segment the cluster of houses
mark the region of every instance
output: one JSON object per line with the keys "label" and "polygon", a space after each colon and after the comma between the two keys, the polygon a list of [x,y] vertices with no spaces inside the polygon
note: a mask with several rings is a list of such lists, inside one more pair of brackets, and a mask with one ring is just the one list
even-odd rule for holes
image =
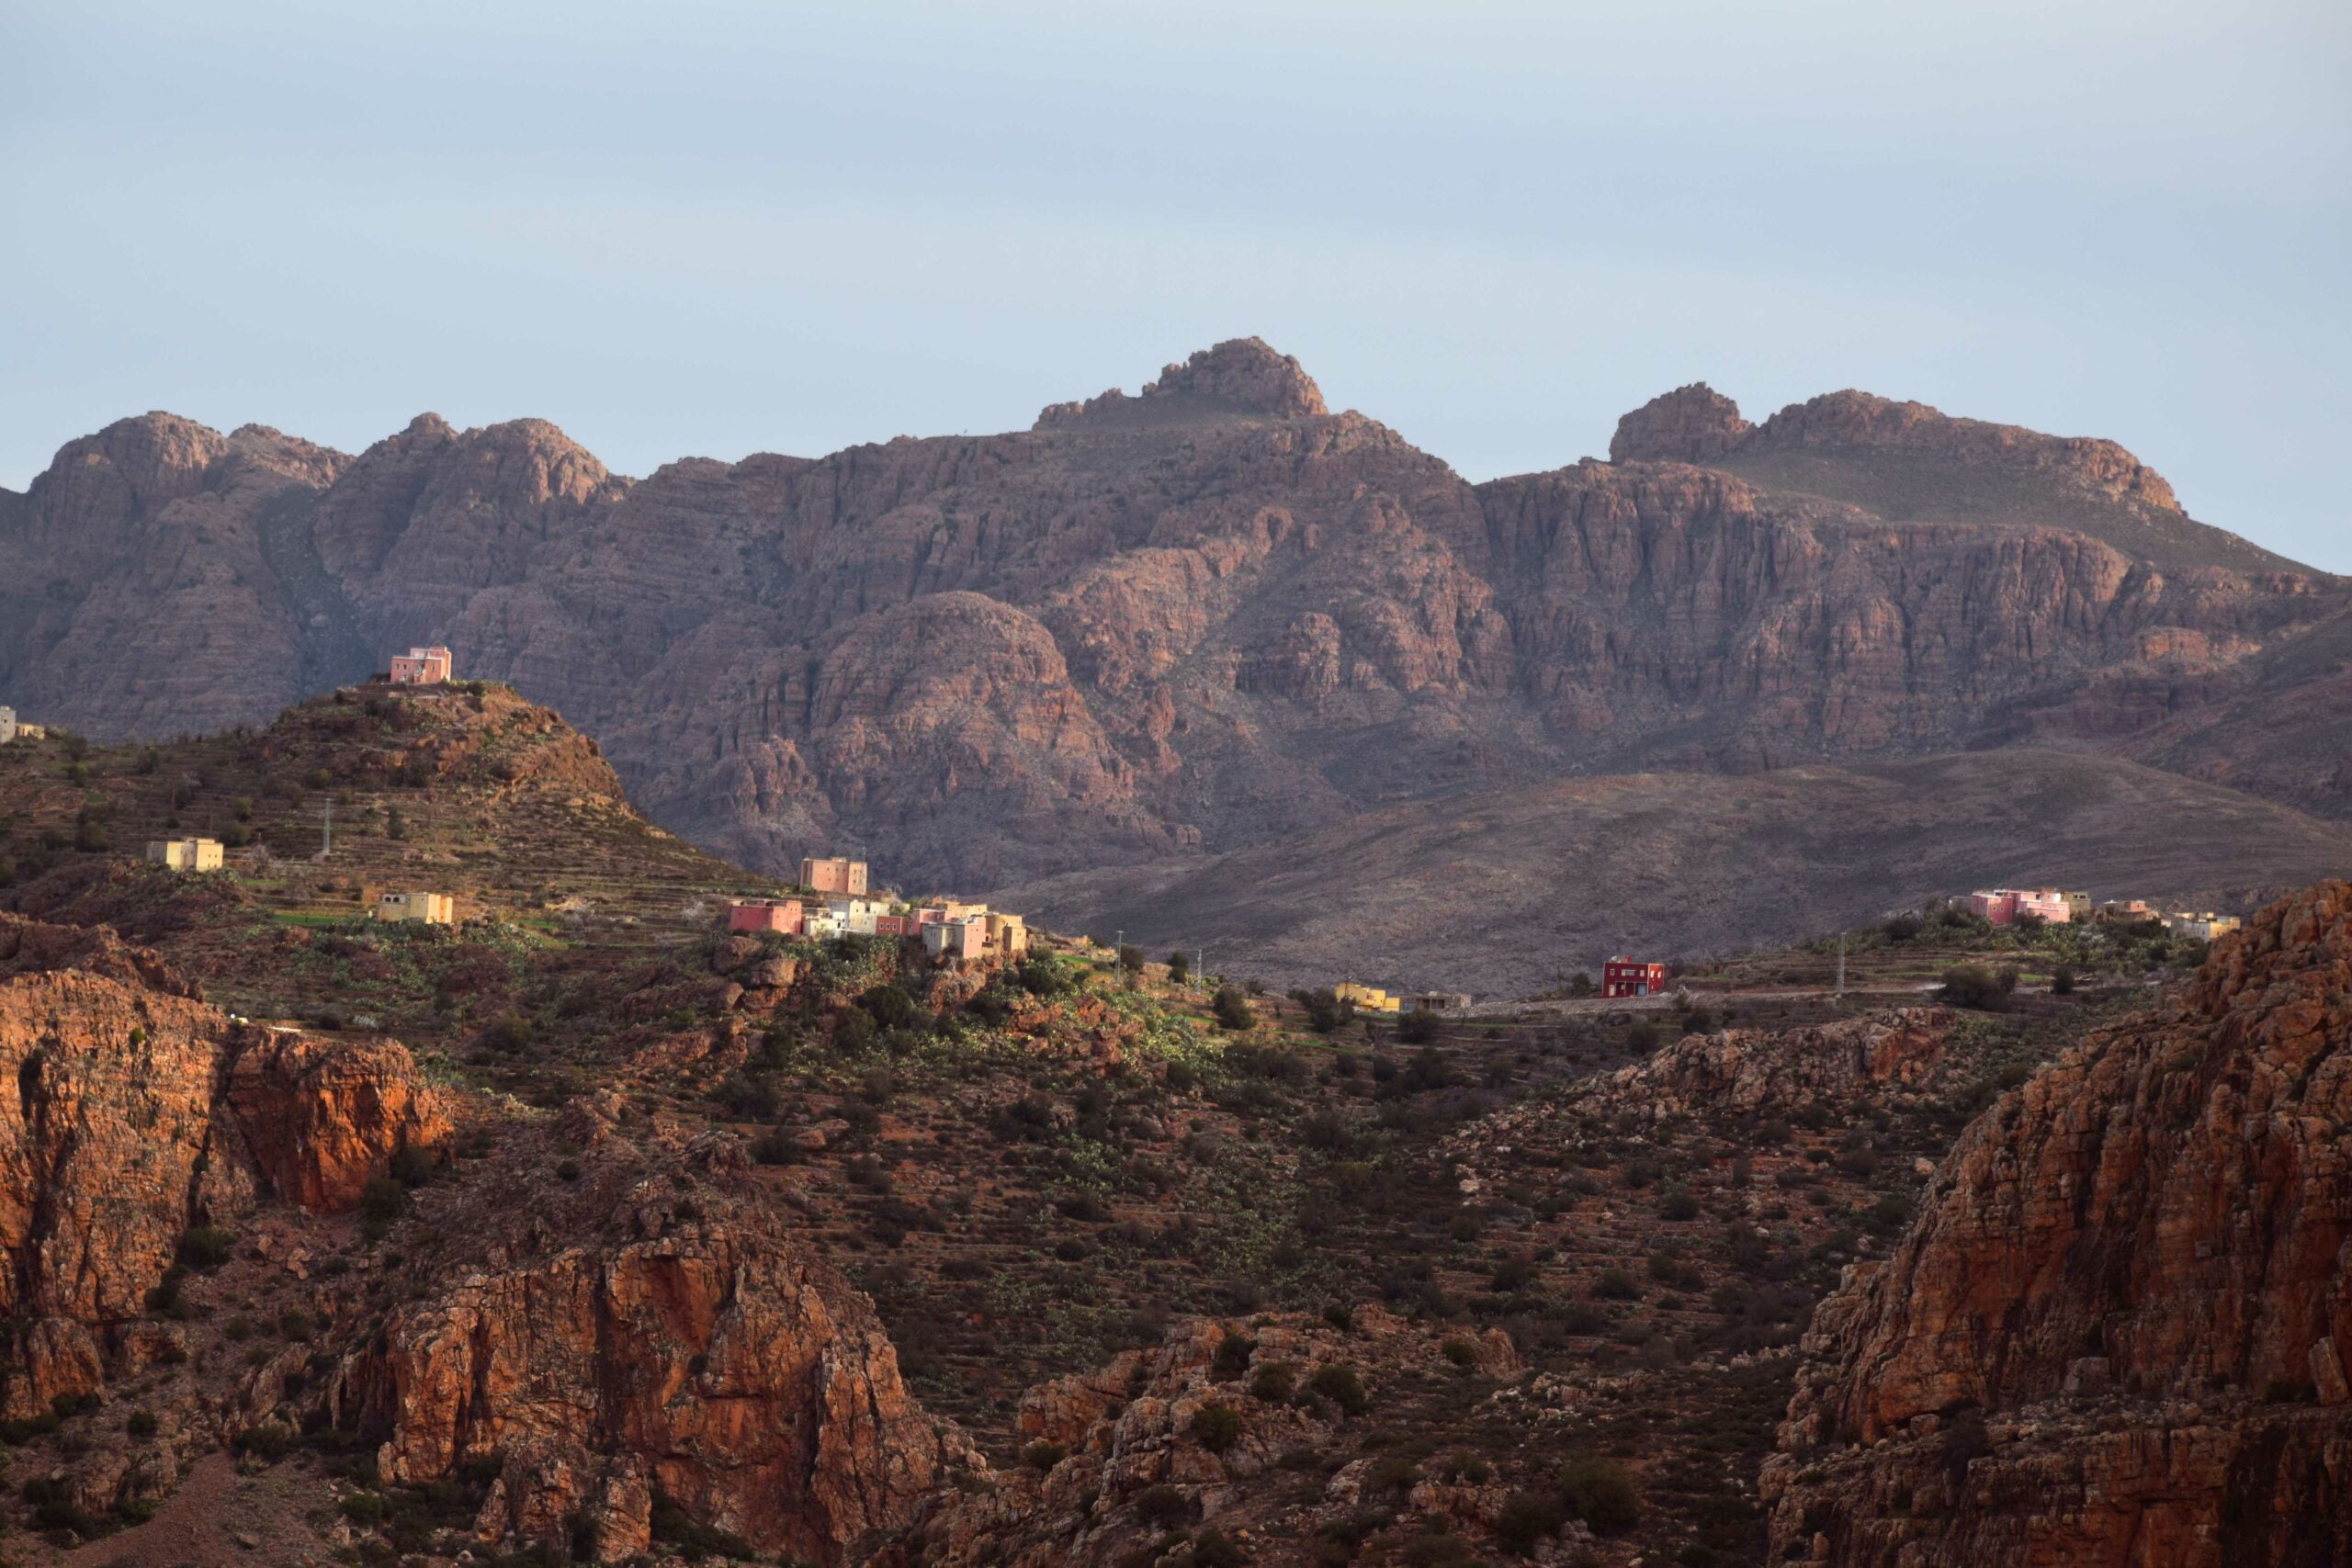
{"label": "cluster of houses", "polygon": [[1023,918],[975,902],[944,898],[920,905],[870,891],[870,870],[864,860],[807,858],[801,863],[797,884],[810,892],[808,897],[733,901],[729,908],[729,930],[740,932],[770,932],[814,939],[854,935],[920,939],[932,959],[1017,959],[1028,950],[1029,939]]}
{"label": "cluster of houses", "polygon": [[46,727],[19,721],[13,707],[0,705],[0,744],[6,744],[15,740],[38,740],[46,737]]}
{"label": "cluster of houses", "polygon": [[2010,926],[2025,916],[2052,924],[2095,920],[2136,923],[2153,919],[2161,921],[2170,933],[2206,942],[2241,928],[2241,919],[2211,911],[2165,911],[2141,899],[2119,899],[2095,904],[2087,891],[2040,888],[1996,888],[1973,892],[1966,900],[1970,911],[1997,927]]}

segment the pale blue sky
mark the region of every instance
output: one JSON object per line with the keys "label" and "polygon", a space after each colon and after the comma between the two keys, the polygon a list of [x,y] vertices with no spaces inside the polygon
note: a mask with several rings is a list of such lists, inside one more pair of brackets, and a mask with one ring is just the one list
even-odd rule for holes
{"label": "pale blue sky", "polygon": [[1602,452],[1617,413],[1671,386],[1704,378],[1755,416],[1845,385],[2063,433],[2111,435],[2171,478],[2193,513],[2315,564],[2352,572],[2346,479],[2352,223],[2352,9],[2335,0],[1622,0],[1609,5],[1359,2],[707,4],[0,0],[0,482],[21,489],[61,443],[126,413],[164,407],[225,428],[256,420],[356,451],[429,408],[462,423],[549,417],[624,473],[686,454],[815,453],[897,434],[1023,428],[1043,403],[1138,383],[1191,348],[1251,332],[1300,356],[1334,402],[1373,413],[1476,479]]}

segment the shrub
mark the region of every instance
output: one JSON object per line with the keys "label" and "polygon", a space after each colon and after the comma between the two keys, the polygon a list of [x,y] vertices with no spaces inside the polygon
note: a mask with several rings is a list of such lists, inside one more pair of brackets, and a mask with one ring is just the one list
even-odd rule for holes
{"label": "shrub", "polygon": [[492,1020],[482,1031],[478,1040],[480,1045],[492,1051],[511,1055],[526,1051],[533,1044],[536,1034],[534,1021],[519,1012],[508,1011]]}
{"label": "shrub", "polygon": [[1370,1395],[1360,1375],[1353,1367],[1341,1364],[1321,1366],[1311,1375],[1306,1385],[1309,1393],[1329,1401],[1348,1416],[1360,1415],[1370,1407]]}
{"label": "shrub", "polygon": [[1220,1380],[1228,1380],[1239,1377],[1247,1371],[1255,1349],[1255,1342],[1244,1335],[1232,1330],[1227,1330],[1220,1340],[1213,1359],[1213,1369]]}
{"label": "shrub", "polygon": [[1560,1499],[1569,1514],[1589,1525],[1599,1535],[1618,1535],[1629,1530],[1640,1519],[1640,1498],[1630,1472],[1620,1462],[1587,1454],[1568,1460],[1560,1473]]}
{"label": "shrub", "polygon": [[752,1142],[750,1152],[754,1161],[763,1166],[782,1167],[799,1163],[804,1152],[796,1138],[781,1127],[766,1129]]}
{"label": "shrub", "polygon": [[1476,1365],[1478,1354],[1478,1346],[1471,1339],[1456,1337],[1446,1339],[1442,1346],[1442,1352],[1449,1362],[1459,1368],[1466,1369]]}
{"label": "shrub", "polygon": [[1220,987],[1215,994],[1214,1008],[1216,1021],[1220,1028],[1228,1032],[1242,1032],[1251,1028],[1256,1021],[1246,992],[1239,987],[1229,983]]}
{"label": "shrub", "polygon": [[1952,966],[1945,972],[1939,995],[1942,1000],[1954,1006],[1980,1010],[1999,1010],[2006,1007],[2016,985],[2016,972],[2010,969],[1990,970],[1975,964]]}
{"label": "shrub", "polygon": [[577,1180],[582,1172],[579,1161],[575,1158],[567,1157],[560,1161],[554,1168],[554,1174],[560,1179],[568,1182]]}
{"label": "shrub", "polygon": [[1289,994],[1305,1010],[1309,1028],[1319,1033],[1329,1033],[1344,1026],[1353,1019],[1354,1010],[1351,1002],[1340,998],[1329,987],[1310,990],[1303,989],[1295,990]]}
{"label": "shrub", "polygon": [[126,1421],[125,1427],[128,1434],[136,1438],[151,1438],[158,1428],[158,1418],[152,1411],[139,1410],[131,1413]]}
{"label": "shrub", "polygon": [[363,1219],[379,1226],[386,1225],[402,1217],[408,1211],[410,1201],[407,1188],[396,1178],[390,1176],[370,1177],[362,1187],[359,1208]]}
{"label": "shrub", "polygon": [[1135,944],[1123,944],[1117,950],[1117,966],[1122,972],[1132,975],[1140,973],[1146,963],[1146,957],[1141,948]]}
{"label": "shrub", "polygon": [[1189,1524],[1194,1517],[1195,1506],[1193,1500],[1177,1487],[1165,1483],[1156,1483],[1136,1494],[1133,1506],[1139,1522],[1155,1529],[1170,1529]]}
{"label": "shrub", "polygon": [[2061,964],[2053,971],[2050,987],[2052,994],[2058,996],[2069,996],[2075,993],[2076,983],[2076,976],[2073,967]]}
{"label": "shrub", "polygon": [[1556,1494],[1540,1492],[1518,1492],[1507,1499],[1496,1523],[1496,1533],[1502,1545],[1511,1551],[1524,1555],[1543,1539],[1555,1533],[1567,1520],[1567,1508]]}
{"label": "shrub", "polygon": [[1190,960],[1185,953],[1180,949],[1171,952],[1167,958],[1167,969],[1171,981],[1182,983],[1189,980],[1191,969]]}
{"label": "shrub", "polygon": [[1202,1405],[1194,1414],[1189,1428],[1193,1438],[1210,1452],[1222,1455],[1239,1439],[1243,1426],[1239,1412],[1220,1403]]}
{"label": "shrub", "polygon": [[1597,1298],[1607,1300],[1637,1300],[1640,1293],[1638,1285],[1623,1268],[1611,1267],[1602,1270],[1594,1282],[1590,1292]]}
{"label": "shrub", "polygon": [[1659,1207],[1660,1218],[1669,1222],[1687,1222],[1697,1218],[1700,1213],[1700,1205],[1691,1192],[1685,1187],[1676,1185],[1668,1188],[1661,1196]]}
{"label": "shrub", "polygon": [[235,1239],[233,1234],[221,1227],[199,1224],[184,1233],[178,1249],[178,1258],[187,1267],[207,1270],[218,1268],[228,1262],[232,1255]]}
{"label": "shrub", "polygon": [[1624,1040],[1628,1047],[1635,1051],[1647,1052],[1655,1050],[1660,1043],[1660,1033],[1655,1023],[1645,1020],[1637,1021],[1629,1027]]}
{"label": "shrub", "polygon": [[1919,915],[1908,911],[1889,918],[1881,928],[1887,940],[1897,942],[1908,941],[1917,936],[1924,928],[1925,922]]}
{"label": "shrub", "polygon": [[1295,1378],[1293,1370],[1287,1364],[1277,1361],[1269,1361],[1259,1366],[1251,1374],[1249,1386],[1250,1394],[1262,1403],[1279,1404],[1289,1401],[1295,1389]]}
{"label": "shrub", "polygon": [[1042,1472],[1049,1472],[1068,1455],[1066,1445],[1045,1439],[1038,1439],[1023,1448],[1021,1454],[1022,1462],[1031,1469]]}
{"label": "shrub", "polygon": [[1400,1017],[1397,1028],[1398,1040],[1410,1043],[1422,1044],[1433,1042],[1439,1037],[1440,1021],[1436,1013],[1426,1009],[1417,1008]]}
{"label": "shrub", "polygon": [[1189,1560],[1193,1568],[1239,1568],[1249,1561],[1245,1553],[1219,1529],[1209,1528],[1200,1531],[1192,1543]]}
{"label": "shrub", "polygon": [[267,1463],[276,1463],[292,1450],[297,1441],[296,1433],[284,1424],[272,1420],[247,1428],[236,1438],[234,1445],[239,1451],[257,1458]]}
{"label": "shrub", "polygon": [[383,1523],[388,1512],[387,1501],[380,1494],[359,1490],[342,1499],[339,1507],[343,1517],[364,1528],[371,1528]]}

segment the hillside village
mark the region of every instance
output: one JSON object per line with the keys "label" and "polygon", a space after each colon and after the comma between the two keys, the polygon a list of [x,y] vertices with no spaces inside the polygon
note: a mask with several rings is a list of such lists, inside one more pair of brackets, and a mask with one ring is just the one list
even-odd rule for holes
{"label": "hillside village", "polygon": [[[1028,949],[1031,935],[1024,917],[975,900],[942,896],[912,900],[890,889],[869,889],[870,869],[863,860],[808,855],[800,863],[798,880],[769,895],[723,899],[726,930],[819,942],[849,935],[920,942],[926,957],[939,963],[1000,963],[1018,960]],[[2030,931],[2052,925],[2106,923],[2137,926],[2154,922],[2184,941],[2204,942],[2240,928],[2241,918],[2211,910],[2166,909],[2140,897],[2094,900],[2088,892],[2048,887],[1983,888],[1931,904],[1928,909],[1962,908],[1994,931]],[[1645,1004],[1688,993],[1688,969],[1682,965],[1616,953],[1604,961],[1597,985],[1587,974],[1572,977],[1561,998]],[[1425,1013],[1458,1019],[1475,1016],[1480,1004],[1465,992],[1430,990],[1402,992],[1350,978],[1327,987],[1342,1012],[1377,1018]],[[376,920],[453,926],[468,916],[463,899],[447,889],[428,886],[362,887],[359,900]],[[434,701],[437,692],[474,690],[458,679],[454,653],[444,644],[393,654],[379,681],[415,700]],[[147,840],[145,859],[175,873],[224,870],[237,845],[198,833]],[[46,728],[18,720],[13,709],[0,706],[0,744],[46,739]],[[311,859],[322,866],[333,861],[333,805],[322,811],[322,847]],[[336,696],[367,701],[365,688]]]}
{"label": "hillside village", "polygon": [[[1507,1004],[1345,979],[1285,994],[1116,943],[1053,935],[978,900],[892,890],[861,854],[808,854],[790,881],[746,874],[638,818],[591,739],[503,687],[458,679],[444,649],[418,649],[386,677],[302,703],[267,728],[151,747],[87,748],[62,732],[0,750],[0,980],[40,988],[52,1037],[7,1040],[103,1068],[117,1015],[58,991],[48,954],[205,998],[222,1055],[185,1064],[248,1108],[304,1093],[300,1140],[270,1145],[258,1197],[185,1197],[187,1254],[135,1333],[186,1360],[105,1362],[0,1414],[35,1494],[0,1498],[37,1551],[257,1507],[259,1550],[450,1568],[528,1547],[548,1562],[729,1558],[894,1568],[1127,1561],[1178,1568],[1753,1562],[1766,1528],[1753,1477],[1771,1446],[1812,1302],[1889,1254],[1958,1129],[2086,1026],[2120,1016],[2201,952],[2202,938],[2064,890],[1995,888],[1788,949],[1701,964],[1620,954],[1558,995]],[[924,1477],[838,1523],[810,1501],[805,1460],[735,1473],[704,1466],[686,1421],[707,1365],[738,1368],[760,1432],[843,1428],[714,1325],[739,1267],[809,1281],[850,1334],[762,1316],[759,1343],[823,1354],[871,1383],[883,1442]],[[600,1349],[492,1303],[543,1300],[580,1258],[616,1292],[580,1322],[671,1302],[684,1318]],[[479,1429],[432,1372],[464,1342],[498,1346]],[[817,1473],[827,1486],[877,1484],[885,1459],[838,1435]],[[541,1397],[594,1415],[587,1439],[538,1427]],[[226,1442],[238,1460],[175,1494],[171,1480]],[[602,1393],[574,1376],[600,1354],[629,1368]],[[144,1471],[117,1461],[150,1431],[169,1447]],[[1145,1471],[1105,1468],[1119,1441],[1141,1442]],[[308,1496],[308,1512],[267,1514],[267,1495]]]}

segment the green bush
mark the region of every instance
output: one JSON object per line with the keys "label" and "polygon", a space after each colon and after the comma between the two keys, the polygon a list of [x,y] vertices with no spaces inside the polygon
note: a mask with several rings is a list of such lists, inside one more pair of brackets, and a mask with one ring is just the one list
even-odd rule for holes
{"label": "green bush", "polygon": [[1331,1402],[1344,1414],[1351,1416],[1360,1415],[1370,1407],[1370,1395],[1360,1375],[1354,1368],[1341,1363],[1319,1367],[1307,1381],[1308,1393]]}
{"label": "green bush", "polygon": [[158,1418],[152,1411],[138,1410],[131,1413],[126,1421],[125,1427],[128,1434],[136,1438],[151,1438],[158,1428]]}
{"label": "green bush", "polygon": [[1700,1213],[1700,1206],[1695,1197],[1688,1189],[1678,1184],[1668,1188],[1661,1196],[1659,1207],[1660,1218],[1669,1222],[1687,1222],[1697,1218]]}
{"label": "green bush", "polygon": [[1228,1032],[1242,1032],[1251,1028],[1256,1021],[1245,990],[1240,987],[1229,983],[1220,987],[1215,994],[1214,1008],[1216,1021],[1220,1028]]}
{"label": "green bush", "polygon": [[1210,1452],[1222,1455],[1238,1440],[1244,1427],[1240,1414],[1232,1407],[1219,1404],[1204,1404],[1196,1411],[1190,1424],[1190,1432],[1193,1438]]}
{"label": "green bush", "polygon": [[1176,1486],[1162,1483],[1147,1487],[1136,1495],[1133,1506],[1138,1521],[1148,1527],[1163,1530],[1176,1529],[1189,1524],[1195,1516],[1195,1505],[1193,1499]]}
{"label": "green bush", "polygon": [[1295,1376],[1290,1365],[1277,1361],[1268,1361],[1259,1366],[1251,1374],[1249,1386],[1250,1394],[1262,1403],[1279,1404],[1289,1401],[1295,1389]]}
{"label": "green bush", "polygon": [[1642,1506],[1631,1472],[1616,1461],[1582,1454],[1566,1461],[1560,1473],[1560,1498],[1567,1511],[1600,1535],[1619,1535],[1632,1529],[1639,1520]]}
{"label": "green bush", "polygon": [[1067,1456],[1067,1448],[1062,1444],[1045,1439],[1039,1439],[1025,1446],[1021,1452],[1022,1462],[1029,1468],[1042,1472],[1050,1471]]}
{"label": "green bush", "polygon": [[211,1225],[198,1225],[184,1233],[178,1250],[179,1259],[188,1267],[207,1270],[219,1268],[231,1260],[236,1237],[226,1229]]}
{"label": "green bush", "polygon": [[1962,964],[1945,970],[1939,998],[1950,1005],[1972,1010],[1992,1011],[2006,1008],[2015,987],[2018,975],[2011,969],[1990,970],[1982,965]]}
{"label": "green bush", "polygon": [[1213,1369],[1220,1380],[1228,1380],[1239,1377],[1247,1371],[1255,1349],[1255,1342],[1243,1334],[1228,1329],[1224,1332],[1213,1358]]}

